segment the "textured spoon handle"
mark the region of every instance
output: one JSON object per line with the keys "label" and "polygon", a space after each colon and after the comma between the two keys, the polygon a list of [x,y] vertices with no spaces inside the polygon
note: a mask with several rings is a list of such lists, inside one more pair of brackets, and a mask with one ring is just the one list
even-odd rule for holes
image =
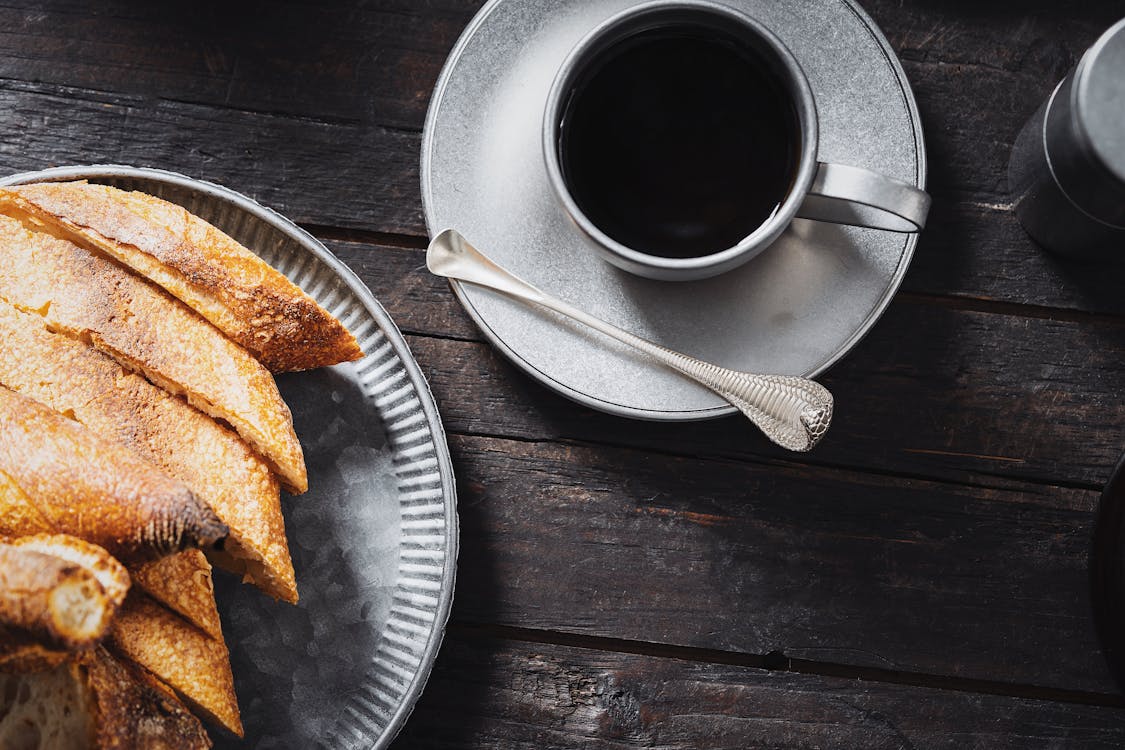
{"label": "textured spoon handle", "polygon": [[828,430],[833,410],[833,399],[829,391],[818,383],[801,377],[745,373],[724,368],[655,346],[663,351],[663,355],[652,354],[671,367],[693,378],[727,400],[744,414],[774,442],[786,449],[803,452],[809,450],[816,445]]}
{"label": "textured spoon handle", "polygon": [[772,441],[789,450],[804,452],[815,446],[828,430],[833,411],[833,398],[828,390],[816,382],[802,377],[748,373],[724,368],[669,349],[595,319],[562,303],[556,310],[573,316],[611,336],[638,349],[705,386],[727,400],[752,421]]}

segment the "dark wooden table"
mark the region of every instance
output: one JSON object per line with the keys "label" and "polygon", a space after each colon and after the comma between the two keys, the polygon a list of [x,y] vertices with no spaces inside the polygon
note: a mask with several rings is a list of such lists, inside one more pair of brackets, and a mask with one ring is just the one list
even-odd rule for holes
{"label": "dark wooden table", "polygon": [[691,425],[641,424],[588,411],[536,385],[484,343],[443,282],[426,274],[417,163],[427,99],[446,56],[479,0],[316,2],[6,1],[0,8],[0,168],[6,173],[55,165],[108,162],[161,167],[226,184],[284,212],[321,238],[364,279],[403,329],[437,396],[459,479],[462,549],[452,621],[432,678],[397,747],[1116,747],[1125,745],[1125,704],[1104,663],[1092,619],[1087,567],[1099,494],[1125,442],[1125,271],[1064,265],[1037,251],[1014,219],[1005,175],[1009,149],[1020,126],[1102,30],[1125,12],[1121,1],[1075,4],[1044,0],[864,0],[902,60],[919,102],[931,166],[932,217],[903,288],[869,337],[823,379],[839,401],[834,429],[812,455],[798,457],[776,450],[738,418]]}

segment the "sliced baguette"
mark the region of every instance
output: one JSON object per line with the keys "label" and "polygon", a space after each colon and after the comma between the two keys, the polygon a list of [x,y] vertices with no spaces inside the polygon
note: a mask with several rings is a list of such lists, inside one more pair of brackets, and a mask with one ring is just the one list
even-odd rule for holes
{"label": "sliced baguette", "polygon": [[241,346],[172,297],[104,256],[42,231],[33,231],[16,219],[0,214],[0,241],[6,261],[0,265],[0,297],[22,311],[38,313],[51,329],[85,341],[174,394],[182,395],[198,409],[230,425],[264,457],[289,490],[297,494],[307,490],[307,473],[290,412],[279,393],[272,375]]}
{"label": "sliced baguette", "polygon": [[169,554],[189,546],[211,547],[226,540],[228,529],[207,505],[196,498],[183,482],[172,479],[126,449],[103,440],[85,427],[33,400],[0,385],[0,470],[30,499],[55,530],[97,544],[121,560]]}
{"label": "sliced baguette", "polygon": [[70,536],[45,534],[20,539],[9,543],[0,542],[0,623],[27,633],[48,647],[77,652],[93,649],[105,635],[113,617],[123,602],[131,582],[125,568],[103,549]]}
{"label": "sliced baguette", "polygon": [[116,617],[108,641],[111,650],[146,669],[180,695],[197,714],[241,737],[243,733],[226,644],[214,639],[179,616],[156,603],[145,595],[133,590]]}
{"label": "sliced baguette", "polygon": [[34,674],[0,675],[0,748],[26,750],[204,750],[212,745],[200,723],[168,688],[139,668],[120,662],[103,649],[80,661],[70,661],[51,670]]}
{"label": "sliced baguette", "polygon": [[81,182],[23,185],[0,192],[0,203],[82,238],[170,292],[256,356],[273,372],[304,370],[357,359],[363,355],[354,337],[331,315],[285,277],[226,234],[181,207],[146,194]]}
{"label": "sliced baguette", "polygon": [[22,312],[0,301],[0,382],[73,418],[105,438],[184,482],[218,514],[231,531],[221,554],[211,549],[217,563],[238,573],[275,597],[294,603],[297,599],[296,583],[285,534],[277,483],[263,462],[236,435],[182,401],[136,375],[123,370],[117,363],[78,340],[48,331],[38,315]]}

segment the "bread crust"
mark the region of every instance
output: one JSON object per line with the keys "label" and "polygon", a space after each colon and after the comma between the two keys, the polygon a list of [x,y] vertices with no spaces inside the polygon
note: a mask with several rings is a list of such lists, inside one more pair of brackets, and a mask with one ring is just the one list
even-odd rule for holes
{"label": "bread crust", "polygon": [[9,674],[25,674],[51,670],[69,659],[73,656],[66,650],[45,646],[28,632],[0,625],[0,675]]}
{"label": "bread crust", "polygon": [[36,401],[0,385],[0,470],[30,499],[55,530],[99,545],[120,559],[140,559],[168,554],[190,546],[212,547],[223,542],[229,533],[225,524],[180,481],[172,479],[126,449],[103,440],[78,423]]}
{"label": "bread crust", "polygon": [[176,397],[120,367],[117,363],[82,342],[46,330],[39,316],[19,311],[0,301],[0,382],[58,411],[70,413],[79,423],[184,483],[215,512],[230,529],[224,555],[214,557],[218,563],[248,577],[269,594],[289,602],[297,601],[296,583],[286,538],[277,482],[260,458],[230,431]]}
{"label": "bread crust", "polygon": [[[189,549],[156,560],[133,563],[128,570],[132,582],[158,601],[184,617],[216,638],[222,638],[221,627],[215,601],[211,567],[203,553],[197,549]],[[54,528],[10,478],[0,472],[0,539],[12,539],[53,532]],[[0,671],[3,671],[3,651],[0,647]]]}
{"label": "bread crust", "polygon": [[64,535],[46,534],[0,543],[0,622],[30,635],[49,648],[77,652],[95,647],[107,633],[111,620],[124,600],[130,584],[125,568],[101,548]]}
{"label": "bread crust", "polygon": [[129,572],[134,584],[154,599],[183,617],[213,638],[221,640],[223,636],[215,600],[211,565],[203,553],[196,549],[189,549],[177,554],[131,567]]}
{"label": "bread crust", "polygon": [[84,664],[87,685],[92,694],[94,707],[94,747],[98,750],[205,750],[213,746],[201,723],[168,687],[141,668],[118,660],[100,647]]}
{"label": "bread crust", "polygon": [[135,371],[174,394],[182,395],[200,410],[232,426],[263,457],[292,493],[306,492],[308,480],[301,447],[293,428],[292,416],[271,375],[251,354],[174,298],[100,254],[42,231],[33,231],[17,219],[0,214],[0,243],[4,248],[5,263],[0,264],[0,297],[24,312],[35,312],[50,329],[87,342],[130,370]]}
{"label": "bread crust", "polygon": [[181,696],[197,714],[241,737],[243,733],[226,644],[214,639],[182,618],[159,605],[144,594],[135,590],[130,593],[115,620],[108,641],[111,651],[143,667]]}
{"label": "bread crust", "polygon": [[18,746],[40,750],[205,750],[213,746],[201,723],[168,688],[139,667],[121,662],[100,648],[91,653],[36,673],[0,674],[0,747]]}
{"label": "bread crust", "polygon": [[304,370],[358,359],[363,355],[354,337],[344,326],[284,276],[226,234],[181,207],[146,194],[81,182],[27,184],[0,191],[0,201],[84,239],[170,292],[256,356],[273,372]]}

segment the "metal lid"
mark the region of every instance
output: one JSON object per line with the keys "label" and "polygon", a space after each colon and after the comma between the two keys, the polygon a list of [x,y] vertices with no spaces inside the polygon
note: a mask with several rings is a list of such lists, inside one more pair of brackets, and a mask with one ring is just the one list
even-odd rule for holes
{"label": "metal lid", "polygon": [[1125,184],[1125,19],[1122,19],[1101,36],[1082,58],[1075,75],[1073,107],[1079,131],[1095,158],[1121,182]]}
{"label": "metal lid", "polygon": [[1125,228],[1125,18],[1104,33],[1084,55],[1073,74],[1063,81],[1052,96],[1045,122],[1045,145],[1050,166],[1059,186],[1080,210],[1103,224]]}

